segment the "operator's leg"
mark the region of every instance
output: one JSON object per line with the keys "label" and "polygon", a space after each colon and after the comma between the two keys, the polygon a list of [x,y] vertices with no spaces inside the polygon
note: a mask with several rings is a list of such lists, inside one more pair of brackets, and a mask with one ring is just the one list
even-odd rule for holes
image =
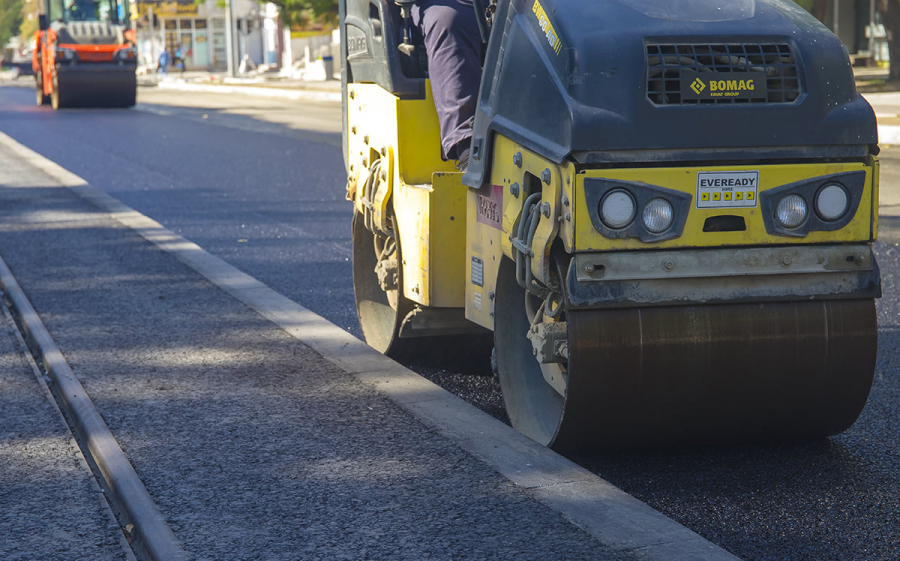
{"label": "operator's leg", "polygon": [[478,90],[481,78],[481,57],[482,41],[471,0],[420,0],[412,10],[413,21],[423,35],[426,49],[432,92],[440,123],[442,149],[447,159],[458,159],[468,152],[476,108]]}

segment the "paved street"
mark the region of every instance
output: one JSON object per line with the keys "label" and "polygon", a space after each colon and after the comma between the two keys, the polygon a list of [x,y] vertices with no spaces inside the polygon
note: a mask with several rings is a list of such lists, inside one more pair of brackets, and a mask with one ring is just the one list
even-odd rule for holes
{"label": "paved street", "polygon": [[0,559],[33,559],[38,551],[44,559],[91,559],[99,561],[122,559],[127,555],[122,536],[104,504],[99,488],[92,479],[80,451],[59,414],[36,378],[31,366],[25,359],[27,349],[17,338],[16,327],[11,318],[0,313],[0,398],[3,410],[0,422]]}
{"label": "paved street", "polygon": [[[318,531],[353,534],[348,544],[329,543],[303,557],[433,557],[598,558],[588,537],[549,512],[523,518],[525,499],[502,494],[503,480],[486,470],[478,489],[454,478],[454,470],[425,461],[433,436],[421,427],[410,429],[375,396],[341,380],[329,386],[313,380],[288,382],[290,365],[298,360],[327,371],[305,347],[292,342],[224,294],[217,294],[177,264],[144,250],[137,259],[132,250],[144,245],[117,232],[94,208],[77,197],[36,191],[7,197],[2,220],[12,220],[18,208],[40,208],[43,219],[88,220],[92,247],[108,247],[102,254],[85,253],[61,231],[0,227],[0,253],[27,282],[37,310],[74,352],[76,371],[89,373],[86,388],[108,406],[108,422],[124,432],[123,447],[148,467],[141,475],[174,517],[175,532],[201,531],[196,557],[229,558],[229,548],[246,541],[247,555],[291,558],[291,541],[279,541],[277,524],[250,531],[251,520],[290,517],[297,501],[317,501],[324,505],[318,517],[342,520],[335,527],[301,526],[301,535]],[[52,111],[34,106],[32,89],[0,86],[0,131],[305,307],[358,336],[352,290],[349,229],[351,206],[344,199],[344,171],[340,151],[340,105],[334,104],[140,89],[136,109]],[[876,247],[886,296],[878,302],[879,356],[872,394],[859,422],[847,433],[817,444],[609,453],[575,460],[615,485],[739,557],[750,559],[896,559],[900,546],[900,307],[895,284],[900,260],[900,150],[892,147],[883,151],[881,240]],[[362,436],[339,443],[381,461],[375,475],[385,484],[365,491],[397,512],[389,521],[358,520],[345,516],[355,508],[351,498],[340,494],[342,485],[362,486],[367,466],[336,462],[317,427],[336,421],[324,415],[303,420],[290,401],[298,398],[310,415],[317,405],[356,411],[343,420]],[[478,360],[409,366],[500,419],[505,418],[498,389],[482,356]],[[219,436],[195,441],[199,471],[207,448],[230,437],[247,445],[233,466],[221,466],[220,480],[204,481],[174,471],[177,452],[154,440],[159,435],[209,431]],[[109,364],[109,352],[139,348],[130,367],[146,366],[151,374],[117,396],[118,365]],[[141,321],[152,313],[122,319],[119,310],[126,302],[152,309],[164,305],[177,321],[156,325]],[[412,495],[439,483],[450,504],[418,504],[389,489],[395,485],[409,485]],[[121,332],[110,335],[109,348],[93,348],[86,334],[112,322],[121,322]],[[67,262],[72,283],[57,285],[40,282],[53,264]],[[291,491],[269,505],[252,505],[253,493],[259,487]],[[274,356],[284,371],[256,372],[252,366],[260,356]],[[481,533],[466,543],[459,533],[509,519],[496,533]],[[366,414],[389,425],[390,433],[368,433]],[[465,472],[484,468],[460,454],[451,461]],[[409,441],[412,451],[395,458],[391,443]],[[204,508],[224,513],[222,521],[197,518]],[[236,488],[232,480],[242,468],[255,474]],[[212,325],[197,318],[212,313],[228,320]],[[299,489],[311,474],[323,489]],[[278,440],[253,443],[256,433],[277,435]],[[230,528],[239,533],[221,543],[216,536]],[[404,542],[366,549],[386,537]],[[235,391],[227,400],[214,390],[225,385]],[[207,423],[213,415],[227,420],[212,430]],[[175,389],[185,397],[173,402],[163,398]],[[521,544],[498,532],[528,536]],[[249,339],[251,348],[232,349],[233,343]],[[415,459],[413,470],[391,463]],[[427,539],[419,543],[419,523],[425,524]],[[205,349],[208,354],[195,356],[185,349]],[[202,489],[195,497],[187,489],[194,483]],[[94,274],[87,265],[95,261],[103,266]],[[94,291],[91,299],[72,297]]]}
{"label": "paved street", "polygon": [[[38,169],[17,162],[8,149],[0,153],[0,252],[15,274],[190,559],[484,559],[623,558],[495,471],[395,405],[383,394],[362,384],[166,252],[162,251]],[[325,295],[314,300],[328,306],[331,262],[345,268],[345,243],[329,239],[328,228],[338,228],[340,195],[325,195],[327,184],[291,202],[302,186],[276,180],[265,163],[236,155],[254,148],[239,141],[245,130],[195,124],[233,150],[220,155],[245,163],[268,189],[253,188],[229,204],[235,224],[217,213],[218,183],[237,187],[247,176],[228,178],[227,164],[209,165],[206,193],[194,192],[186,181],[201,181],[202,172],[192,179],[169,180],[211,154],[199,149],[179,158],[183,121],[130,111],[97,114],[72,111],[66,134],[52,122],[61,150],[80,150],[85,163],[108,150],[107,165],[82,167],[81,173],[107,188],[131,174],[145,176],[140,185],[164,187],[133,198],[135,206],[148,201],[199,219],[189,226],[190,235],[208,234],[205,244],[240,248],[248,263],[265,262],[288,284],[306,279]],[[37,520],[8,519],[22,509],[65,530],[49,500],[51,494],[79,493],[49,482],[40,495],[28,497],[29,486],[1,487],[0,529],[11,527],[0,539],[2,558],[71,559],[66,549],[52,550],[27,539]],[[141,150],[88,128],[96,116],[106,119],[105,130],[131,130],[139,139],[151,124],[176,126],[161,135],[174,139],[162,144],[165,161],[131,160]],[[76,545],[67,550],[77,558],[100,559],[117,543],[115,531],[93,536],[110,521],[83,515],[85,529],[69,537]],[[22,433],[0,450],[14,469],[3,475],[12,479],[26,467],[17,448],[31,435]],[[333,163],[334,147],[290,141],[288,148]],[[274,160],[284,168],[298,169],[283,150]],[[96,494],[81,490],[83,502],[97,501]],[[289,256],[301,246],[307,249],[300,261]],[[278,136],[254,138],[277,146]],[[282,201],[262,199],[278,191]],[[2,385],[4,399],[16,395]],[[60,472],[48,461],[42,470]],[[291,208],[311,224],[292,217]],[[40,405],[40,392],[28,394]],[[15,120],[1,116],[2,127]]]}

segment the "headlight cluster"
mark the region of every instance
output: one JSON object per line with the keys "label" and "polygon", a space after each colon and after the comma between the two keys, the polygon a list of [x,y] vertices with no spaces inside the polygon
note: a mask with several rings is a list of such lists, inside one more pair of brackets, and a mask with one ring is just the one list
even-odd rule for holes
{"label": "headlight cluster", "polygon": [[840,219],[847,211],[850,204],[850,199],[848,193],[841,184],[833,183],[824,186],[819,192],[816,198],[816,208],[818,213],[822,219],[830,221]]}
{"label": "headlight cluster", "polygon": [[610,228],[615,229],[619,229],[623,228],[631,223],[635,215],[636,205],[634,199],[627,191],[619,189],[608,193],[601,203],[601,217],[604,223]]}
{"label": "headlight cluster", "polygon": [[666,199],[660,198],[656,198],[647,203],[644,207],[642,214],[642,221],[646,229],[654,233],[660,233],[668,229],[674,221],[674,210],[671,204]]}
{"label": "headlight cluster", "polygon": [[[600,210],[601,221],[609,228],[615,230],[620,230],[630,225],[636,217],[637,205],[634,196],[624,189],[614,189],[606,194],[601,203]],[[646,230],[654,234],[658,234],[667,230],[673,223],[675,214],[672,204],[664,198],[654,198],[644,204],[641,214],[641,223]]]}
{"label": "headlight cluster", "polygon": [[[819,219],[826,222],[833,222],[845,216],[850,207],[851,199],[845,187],[838,183],[829,183],[822,186],[814,195],[814,207]],[[782,227],[789,229],[797,228],[806,222],[809,214],[809,206],[806,199],[798,194],[790,194],[783,197],[778,201],[775,211],[775,218]]]}
{"label": "headlight cluster", "polygon": [[678,237],[682,235],[690,210],[692,195],[681,191],[641,182],[599,178],[584,178],[584,197],[590,212],[590,219],[594,229],[604,236],[611,239],[638,239],[644,242],[657,242]]}
{"label": "headlight cluster", "polygon": [[855,218],[863,197],[866,186],[867,171],[863,170],[852,171],[816,177],[777,187],[759,191],[760,207],[768,234],[793,237],[803,237],[812,232],[834,231],[845,227]]}
{"label": "headlight cluster", "polygon": [[125,61],[134,60],[136,55],[136,51],[134,47],[128,47],[116,51],[115,56],[116,60]]}
{"label": "headlight cluster", "polygon": [[65,48],[61,47],[56,47],[55,54],[57,60],[71,61],[77,58],[76,52],[72,49]]}
{"label": "headlight cluster", "polygon": [[799,226],[806,220],[808,213],[808,208],[805,200],[797,194],[791,194],[781,199],[777,206],[775,215],[780,224],[787,228],[795,228]]}

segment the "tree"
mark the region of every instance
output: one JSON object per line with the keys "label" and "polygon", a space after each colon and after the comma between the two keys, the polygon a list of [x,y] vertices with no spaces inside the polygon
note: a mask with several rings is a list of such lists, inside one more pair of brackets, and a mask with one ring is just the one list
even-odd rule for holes
{"label": "tree", "polygon": [[19,31],[19,35],[23,43],[27,43],[32,39],[34,32],[38,30],[39,24],[38,16],[43,12],[43,4],[41,0],[24,0],[24,5],[22,12],[23,19]]}
{"label": "tree", "polygon": [[889,82],[900,81],[900,0],[876,0],[876,8],[881,16],[881,20],[884,26],[885,30],[891,64],[888,79]]}
{"label": "tree", "polygon": [[811,5],[809,9],[813,16],[817,18],[819,21],[824,22],[826,17],[828,5],[828,0],[811,0]]}
{"label": "tree", "polygon": [[287,26],[308,24],[317,22],[327,24],[337,23],[338,13],[338,7],[337,0],[267,0],[279,7],[281,20]]}
{"label": "tree", "polygon": [[5,47],[9,40],[19,34],[19,30],[22,23],[22,16],[23,0],[0,0],[0,50]]}
{"label": "tree", "polygon": [[826,17],[829,0],[795,0],[795,2],[808,11],[821,22],[824,22]]}

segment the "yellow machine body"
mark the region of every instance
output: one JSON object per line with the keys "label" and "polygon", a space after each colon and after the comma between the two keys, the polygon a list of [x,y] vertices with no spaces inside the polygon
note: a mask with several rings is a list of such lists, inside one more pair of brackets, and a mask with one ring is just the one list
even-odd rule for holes
{"label": "yellow machine body", "polygon": [[[423,99],[402,99],[376,85],[352,83],[347,88],[347,196],[353,203],[354,287],[361,327],[368,343],[391,356],[434,351],[443,346],[465,353],[449,335],[480,336],[492,329],[498,376],[511,423],[536,441],[560,449],[649,442],[820,437],[845,431],[861,413],[871,385],[877,335],[873,300],[880,295],[880,277],[870,245],[877,236],[878,158],[836,161],[785,161],[735,165],[580,165],[568,160],[558,164],[497,133],[491,137],[489,179],[479,190],[464,187],[453,163],[441,160],[438,121],[429,89]],[[835,221],[807,219],[800,230],[778,230],[772,205],[794,189],[804,189],[811,205],[830,178],[852,178],[851,207]],[[675,203],[676,224],[656,236],[648,230],[610,229],[601,222],[602,199],[622,185],[633,195],[635,228],[652,193],[663,193]],[[752,174],[752,188],[702,188],[702,178]]]}
{"label": "yellow machine body", "polygon": [[[386,232],[388,216],[395,216],[403,261],[401,270],[403,293],[407,299],[423,306],[439,308],[463,308],[465,295],[464,270],[466,202],[467,189],[460,182],[461,175],[450,162],[441,161],[439,125],[429,87],[423,100],[402,100],[376,85],[354,84],[348,90],[348,111],[353,123],[349,140],[350,181],[347,192],[359,213],[371,212],[376,229]],[[378,175],[372,183],[374,188],[373,206],[367,210],[363,187],[369,178],[371,163],[380,159]],[[353,115],[366,115],[354,120]]]}
{"label": "yellow machine body", "polygon": [[[466,317],[484,327],[493,329],[493,306],[498,268],[503,257],[514,258],[511,236],[521,215],[525,198],[529,192],[541,191],[543,201],[553,201],[537,229],[531,248],[535,256],[530,263],[534,277],[546,283],[550,282],[550,253],[553,243],[560,243],[568,254],[737,247],[763,247],[820,244],[868,244],[877,237],[878,159],[870,156],[865,163],[808,163],[769,165],[623,168],[576,170],[574,164],[558,165],[499,135],[495,140],[490,189],[473,190],[469,192],[466,273]],[[768,190],[819,177],[857,171],[866,172],[860,204],[848,224],[836,231],[814,231],[802,237],[786,237],[767,233],[760,205],[743,208],[697,208],[697,173],[758,171],[759,185],[752,193],[756,197]],[[585,180],[593,178],[652,185],[681,192],[693,198],[681,236],[657,242],[644,242],[636,238],[610,239],[596,230],[589,216],[599,210],[589,207],[585,195]],[[745,230],[706,232],[703,227],[707,219],[723,215],[743,217]],[[496,208],[503,210],[496,220],[490,219]],[[792,272],[785,266],[784,274]]]}
{"label": "yellow machine body", "polygon": [[[421,306],[440,308],[466,308],[466,318],[486,328],[493,329],[493,300],[499,264],[503,256],[513,258],[511,235],[521,214],[526,194],[540,189],[543,201],[555,201],[539,225],[531,249],[536,253],[531,265],[536,278],[549,281],[551,247],[558,239],[567,253],[662,250],[698,248],[834,244],[875,241],[877,233],[878,159],[870,156],[866,163],[843,163],[589,169],[577,170],[574,164],[556,164],[503,137],[496,136],[490,189],[470,190],[463,186],[452,162],[440,160],[439,126],[429,88],[423,100],[402,100],[374,84],[352,84],[348,92],[350,116],[365,115],[367,119],[351,119],[349,195],[359,213],[366,213],[366,199],[362,196],[373,160],[382,159],[379,175],[374,179],[374,205],[369,209],[377,229],[387,231],[386,217],[395,215],[403,258],[402,283],[405,297]],[[697,208],[693,201],[681,236],[658,242],[643,242],[636,238],[610,239],[593,228],[584,188],[586,179],[595,178],[644,183],[678,191],[695,198],[698,172],[758,171],[760,177],[757,194],[806,179],[854,171],[866,172],[862,200],[852,220],[838,231],[813,231],[803,237],[783,237],[766,232],[759,206],[743,208]],[[725,214],[744,218],[747,229],[740,231],[703,232],[706,219]]]}

